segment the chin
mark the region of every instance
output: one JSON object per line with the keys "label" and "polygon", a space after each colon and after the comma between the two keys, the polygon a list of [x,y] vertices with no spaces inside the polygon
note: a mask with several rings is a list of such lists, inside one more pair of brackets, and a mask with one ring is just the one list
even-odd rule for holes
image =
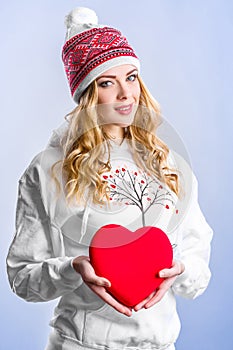
{"label": "chin", "polygon": [[124,118],[124,120],[119,120],[119,118],[117,122],[116,120],[116,125],[118,125],[120,127],[125,128],[133,124],[134,120],[134,114],[132,117],[132,115],[127,118]]}
{"label": "chin", "polygon": [[120,123],[116,125],[120,127],[122,128],[125,128],[130,126],[132,124],[130,123]]}

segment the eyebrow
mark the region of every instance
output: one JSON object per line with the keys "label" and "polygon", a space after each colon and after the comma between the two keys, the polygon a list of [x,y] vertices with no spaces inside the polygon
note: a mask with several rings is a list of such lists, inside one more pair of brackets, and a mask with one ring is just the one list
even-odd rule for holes
{"label": "eyebrow", "polygon": [[[114,75],[103,75],[99,76],[96,80],[96,81],[101,78],[113,78],[113,79],[117,77]],[[136,68],[132,70],[125,75],[127,76],[136,71],[137,72],[138,72]]]}

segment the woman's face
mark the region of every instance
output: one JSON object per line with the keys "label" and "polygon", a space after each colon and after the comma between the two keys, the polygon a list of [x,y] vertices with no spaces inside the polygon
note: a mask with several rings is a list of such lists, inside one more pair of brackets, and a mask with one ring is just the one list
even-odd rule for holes
{"label": "woman's face", "polygon": [[136,67],[129,64],[114,67],[106,71],[96,79],[98,92],[98,111],[101,117],[101,124],[113,125],[122,127],[126,127],[132,124],[139,103],[140,93],[140,87],[138,79],[138,72]]}

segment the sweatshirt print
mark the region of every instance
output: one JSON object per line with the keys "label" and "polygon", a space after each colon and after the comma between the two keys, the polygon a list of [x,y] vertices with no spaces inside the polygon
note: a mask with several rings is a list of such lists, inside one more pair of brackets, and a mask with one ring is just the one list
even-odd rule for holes
{"label": "sweatshirt print", "polygon": [[170,189],[148,173],[138,169],[133,159],[127,140],[120,145],[110,141],[111,167],[111,171],[106,173],[102,174],[102,180],[107,181],[110,191],[110,202],[105,205],[94,204],[89,202],[85,211],[85,215],[82,224],[82,230],[79,237],[79,242],[84,244],[89,245],[94,233],[102,226],[108,224],[118,224],[126,227],[133,231],[143,226],[155,226],[167,231],[172,230],[171,226],[177,224],[177,221],[180,217],[177,205],[177,197]]}
{"label": "sweatshirt print", "polygon": [[[54,133],[47,148],[35,157],[20,179],[16,218],[16,233],[8,254],[7,261],[9,280],[13,290],[16,294],[28,301],[39,302],[60,298],[50,325],[55,328],[57,336],[53,339],[53,349],[63,344],[60,349],[91,349],[163,349],[176,341],[181,326],[176,310],[175,294],[194,299],[206,289],[210,276],[208,265],[212,231],[204,218],[197,201],[197,182],[187,163],[175,153],[171,159],[173,166],[177,167],[182,175],[183,186],[186,193],[183,200],[178,200],[164,184],[137,168],[126,140],[119,146],[111,143],[111,172],[102,175],[104,180],[108,181],[111,192],[111,200],[108,206],[89,203],[86,207],[78,206],[68,207],[62,194],[57,196],[56,187],[51,180],[50,175],[51,166],[62,157],[60,139],[64,132],[64,125]],[[129,318],[119,313],[105,303],[89,289],[72,267],[73,258],[80,255],[88,255],[88,246],[93,235],[102,225],[119,224],[133,231],[145,225],[158,227],[167,233],[174,250],[174,257],[183,261],[186,268],[184,273],[177,278],[172,287],[158,304],[147,310],[140,310]]]}

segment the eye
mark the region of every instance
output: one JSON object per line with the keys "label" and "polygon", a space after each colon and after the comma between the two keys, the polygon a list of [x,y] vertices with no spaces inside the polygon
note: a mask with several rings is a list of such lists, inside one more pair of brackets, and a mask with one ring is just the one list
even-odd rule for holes
{"label": "eye", "polygon": [[127,80],[132,81],[132,82],[136,80],[138,75],[137,74],[133,74],[129,76],[128,75]]}
{"label": "eye", "polygon": [[107,87],[112,85],[113,83],[110,81],[103,81],[98,84],[100,87]]}

